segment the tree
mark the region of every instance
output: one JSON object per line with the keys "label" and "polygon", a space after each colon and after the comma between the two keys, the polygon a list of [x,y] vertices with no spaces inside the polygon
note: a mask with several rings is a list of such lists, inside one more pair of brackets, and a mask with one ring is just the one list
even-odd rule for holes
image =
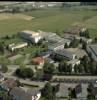
{"label": "tree", "polygon": [[84,66],[82,64],[79,64],[78,66],[77,64],[78,70],[79,73],[84,73]]}
{"label": "tree", "polygon": [[86,30],[85,32],[85,36],[86,38],[90,38],[89,31],[90,30]]}
{"label": "tree", "polygon": [[65,42],[64,48],[68,48],[67,42],[66,44]]}
{"label": "tree", "polygon": [[20,68],[16,70],[16,75],[22,78],[32,78],[34,74],[33,70],[30,68]]}
{"label": "tree", "polygon": [[82,42],[82,49],[86,50],[86,48],[87,44],[84,42]]}
{"label": "tree", "polygon": [[0,41],[0,49],[1,53],[5,54],[4,53],[5,49],[4,48],[4,43],[1,43]]}
{"label": "tree", "polygon": [[79,42],[75,37],[74,40],[70,43],[70,47],[76,48],[78,46]]}
{"label": "tree", "polygon": [[4,63],[1,68],[1,70],[4,74],[5,73],[8,71],[8,68]]}
{"label": "tree", "polygon": [[78,65],[76,63],[74,66],[74,72],[77,73],[78,73]]}
{"label": "tree", "polygon": [[67,72],[67,63],[63,61],[62,60],[59,64],[58,68],[59,72]]}
{"label": "tree", "polygon": [[42,69],[40,69],[36,71],[36,78],[37,80],[41,80],[43,76],[44,73]]}
{"label": "tree", "polygon": [[8,92],[0,91],[0,100],[11,100],[11,97],[6,93]]}
{"label": "tree", "polygon": [[47,62],[46,61],[43,67],[43,69],[44,73],[49,74],[53,74],[54,70],[55,72],[55,68],[54,64]]}
{"label": "tree", "polygon": [[41,91],[43,98],[44,96],[45,100],[55,100],[55,94],[54,96],[53,86],[50,86],[52,85],[48,82],[47,82],[42,90],[42,93]]}
{"label": "tree", "polygon": [[72,71],[72,65],[70,63],[67,67],[67,72],[71,73]]}
{"label": "tree", "polygon": [[95,96],[92,92],[94,88],[93,84],[91,82],[88,86],[87,91],[88,92],[87,96],[87,100],[95,100]]}
{"label": "tree", "polygon": [[68,88],[69,94],[69,99],[71,100],[72,98],[76,98],[76,93],[74,88]]}

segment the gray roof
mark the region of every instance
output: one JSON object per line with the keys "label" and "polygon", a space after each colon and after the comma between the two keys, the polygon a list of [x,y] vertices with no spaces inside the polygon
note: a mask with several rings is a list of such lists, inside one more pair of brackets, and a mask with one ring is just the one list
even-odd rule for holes
{"label": "gray roof", "polygon": [[64,45],[65,44],[61,42],[51,43],[49,41],[48,46],[48,48],[51,49],[53,49]]}
{"label": "gray roof", "polygon": [[68,58],[72,57],[74,54],[75,56],[75,54],[71,52],[66,50],[67,49],[59,49],[61,50],[56,50],[55,53]]}
{"label": "gray roof", "polygon": [[94,45],[89,45],[87,46],[91,49],[92,53],[94,53],[95,56],[97,56],[97,44],[92,44]]}

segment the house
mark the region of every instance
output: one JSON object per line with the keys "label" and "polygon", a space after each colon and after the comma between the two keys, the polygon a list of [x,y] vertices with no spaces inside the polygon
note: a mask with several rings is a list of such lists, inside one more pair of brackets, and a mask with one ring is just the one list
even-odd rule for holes
{"label": "house", "polygon": [[89,54],[91,54],[92,58],[96,61],[97,61],[97,44],[90,44],[92,45],[87,45],[86,49]]}
{"label": "house", "polygon": [[71,64],[72,66],[72,72],[74,72],[74,67],[75,65],[79,65],[80,64],[80,60],[78,59],[74,59],[67,62],[68,66],[69,65]]}
{"label": "house", "polygon": [[64,49],[59,49],[61,50],[57,50],[53,53],[56,53],[54,55],[61,57],[62,57],[68,60],[72,60],[77,58],[76,54],[73,53]]}
{"label": "house", "polygon": [[15,80],[11,78],[10,78],[6,80],[1,83],[0,86],[3,90],[8,91],[13,88],[17,86],[16,80]]}
{"label": "house", "polygon": [[19,49],[27,46],[29,44],[25,42],[21,42],[23,43],[16,44],[12,43],[13,44],[9,44],[8,48],[10,49],[8,50],[14,51],[15,49]]}
{"label": "house", "polygon": [[23,38],[32,42],[33,43],[38,43],[41,38],[42,40],[41,34],[40,36],[39,32],[29,31],[30,30],[25,30],[21,32],[19,32],[19,35]]}
{"label": "house", "polygon": [[40,66],[39,68],[42,68],[40,67],[44,65],[44,58],[42,57],[36,57],[32,59],[32,63],[33,63]]}
{"label": "house", "polygon": [[39,100],[41,96],[41,92],[38,90],[23,90],[25,89],[18,87],[13,88],[10,92],[10,96],[14,99],[12,100]]}

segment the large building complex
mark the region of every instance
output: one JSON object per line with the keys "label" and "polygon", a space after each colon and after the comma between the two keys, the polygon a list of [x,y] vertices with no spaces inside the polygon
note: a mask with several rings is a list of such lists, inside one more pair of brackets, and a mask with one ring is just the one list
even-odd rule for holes
{"label": "large building complex", "polygon": [[64,45],[67,44],[69,46],[71,42],[71,40],[67,39],[65,39],[59,36],[55,33],[49,32],[45,32],[39,31],[39,32],[43,38],[44,37],[48,42],[48,49],[52,51],[55,51],[59,49],[64,49]]}

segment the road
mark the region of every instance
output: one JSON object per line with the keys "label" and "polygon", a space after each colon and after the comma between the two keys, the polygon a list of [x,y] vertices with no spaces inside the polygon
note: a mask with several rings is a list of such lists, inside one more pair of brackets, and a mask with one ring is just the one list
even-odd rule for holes
{"label": "road", "polygon": [[[71,83],[73,84],[77,83],[81,83],[88,84],[90,82],[96,82],[97,78],[97,76],[60,76],[54,75],[53,78],[53,80],[56,80],[51,82],[54,83],[55,83],[55,84],[60,82],[65,83],[69,83],[67,84]],[[21,83],[32,85],[38,85],[39,87],[43,87],[46,82],[42,81],[44,82],[36,81],[32,81],[28,79],[26,80],[18,78],[14,76],[13,75],[13,74],[15,71],[19,66],[17,65],[10,65],[8,66],[9,70],[7,73],[3,73],[4,76],[10,78],[19,79]]]}

